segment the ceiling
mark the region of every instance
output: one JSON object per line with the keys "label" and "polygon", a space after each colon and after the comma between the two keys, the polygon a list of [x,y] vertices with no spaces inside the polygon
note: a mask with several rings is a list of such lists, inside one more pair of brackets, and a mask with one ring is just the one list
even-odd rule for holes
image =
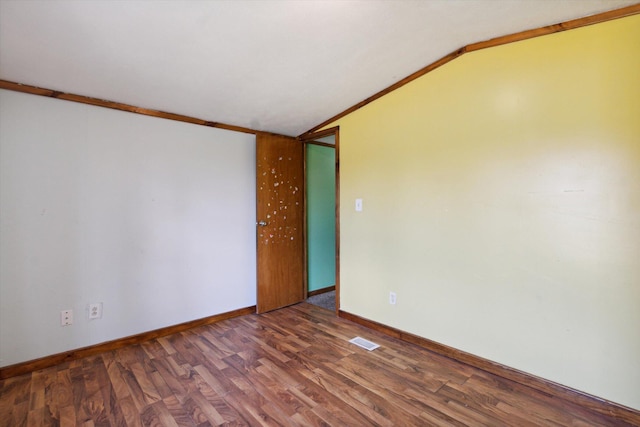
{"label": "ceiling", "polygon": [[308,0],[123,1],[101,0],[0,0],[0,79],[190,116],[205,120],[296,136],[464,45],[525,30],[557,23],[637,3],[633,0],[397,0],[390,1]]}

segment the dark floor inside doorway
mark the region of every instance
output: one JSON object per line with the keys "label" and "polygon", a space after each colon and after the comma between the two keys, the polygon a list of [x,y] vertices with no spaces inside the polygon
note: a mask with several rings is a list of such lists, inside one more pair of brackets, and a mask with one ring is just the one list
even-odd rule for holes
{"label": "dark floor inside doorway", "polygon": [[332,311],[335,311],[335,291],[334,291],[318,294],[310,297],[305,301],[311,304],[325,308]]}

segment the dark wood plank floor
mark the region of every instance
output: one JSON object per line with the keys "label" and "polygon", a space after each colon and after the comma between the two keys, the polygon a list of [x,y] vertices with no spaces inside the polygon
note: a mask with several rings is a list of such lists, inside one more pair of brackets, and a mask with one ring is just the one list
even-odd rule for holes
{"label": "dark wood plank floor", "polygon": [[[202,426],[225,425],[276,426],[417,426],[424,425],[447,426],[611,426],[624,424],[553,397],[396,340],[336,317],[325,309],[303,303],[298,305],[262,315],[244,316],[54,367],[0,382],[0,425],[5,426]],[[357,334],[382,345],[370,353],[347,342]]]}

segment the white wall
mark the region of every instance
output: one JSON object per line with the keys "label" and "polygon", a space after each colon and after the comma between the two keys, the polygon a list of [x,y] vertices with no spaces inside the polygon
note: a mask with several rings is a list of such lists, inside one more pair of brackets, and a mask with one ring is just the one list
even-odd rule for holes
{"label": "white wall", "polygon": [[[0,103],[0,367],[220,313],[255,305],[255,136],[2,90]],[[88,321],[87,304],[94,302],[104,303],[103,319]],[[61,327],[59,317],[62,309],[74,309],[75,322],[72,326]]]}

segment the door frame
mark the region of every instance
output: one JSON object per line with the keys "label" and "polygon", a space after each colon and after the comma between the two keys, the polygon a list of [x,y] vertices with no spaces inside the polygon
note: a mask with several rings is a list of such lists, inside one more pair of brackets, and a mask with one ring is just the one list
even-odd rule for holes
{"label": "door frame", "polygon": [[[301,135],[298,139],[305,144],[304,157],[304,169],[305,173],[304,190],[304,254],[304,266],[305,270],[304,291],[306,300],[308,289],[308,258],[307,211],[306,160],[306,145],[311,144],[327,146],[335,149],[335,289],[336,293],[335,306],[335,312],[337,316],[340,311],[340,199],[339,148],[339,126],[338,126],[307,134]],[[318,139],[333,135],[335,144],[329,144],[316,141]]]}

